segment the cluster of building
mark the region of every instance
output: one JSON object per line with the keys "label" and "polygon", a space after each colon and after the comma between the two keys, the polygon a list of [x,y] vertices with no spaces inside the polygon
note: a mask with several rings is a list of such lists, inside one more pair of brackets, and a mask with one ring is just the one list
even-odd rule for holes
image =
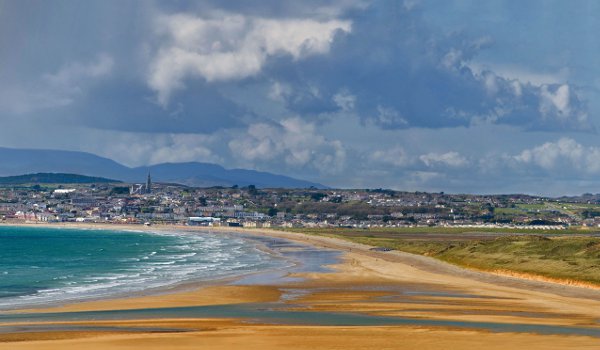
{"label": "cluster of building", "polygon": [[[141,224],[161,223],[165,224],[216,225],[255,227],[364,227],[446,226],[501,227],[561,228],[572,225],[600,226],[600,205],[595,212],[595,203],[580,203],[574,200],[567,210],[557,199],[520,195],[483,196],[417,192],[401,192],[381,189],[367,190],[275,189],[261,189],[251,186],[241,188],[233,187],[194,188],[172,184],[152,183],[149,175],[145,184],[101,184],[13,186],[0,187],[0,219],[6,221],[51,222],[91,222]],[[577,210],[577,203],[581,204],[582,211]]]}

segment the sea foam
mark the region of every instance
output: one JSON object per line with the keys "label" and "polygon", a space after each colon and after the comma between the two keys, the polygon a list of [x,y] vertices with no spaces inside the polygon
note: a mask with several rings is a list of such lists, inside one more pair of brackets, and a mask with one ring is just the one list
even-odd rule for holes
{"label": "sea foam", "polygon": [[288,266],[288,262],[257,248],[256,243],[248,244],[247,240],[233,234],[197,234],[170,232],[147,233],[143,232],[124,232],[92,230],[58,229],[19,227],[0,227],[0,310],[65,303],[82,300],[121,296],[157,288],[163,288],[191,281],[207,281],[247,274],[263,270]]}

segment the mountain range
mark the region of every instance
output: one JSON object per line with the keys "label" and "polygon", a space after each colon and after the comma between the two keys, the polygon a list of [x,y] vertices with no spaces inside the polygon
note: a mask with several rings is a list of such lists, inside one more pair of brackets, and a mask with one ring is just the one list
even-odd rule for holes
{"label": "mountain range", "polygon": [[154,182],[168,182],[200,187],[221,186],[231,186],[236,185],[243,186],[254,185],[261,188],[326,188],[322,184],[296,179],[291,177],[253,170],[241,169],[228,169],[216,164],[196,162],[176,163],[165,163],[147,166],[131,168],[109,159],[85,152],[50,150],[24,149],[0,148],[0,176],[12,176],[36,173],[65,173],[114,179],[130,183],[140,183],[144,182],[148,173],[150,173]]}

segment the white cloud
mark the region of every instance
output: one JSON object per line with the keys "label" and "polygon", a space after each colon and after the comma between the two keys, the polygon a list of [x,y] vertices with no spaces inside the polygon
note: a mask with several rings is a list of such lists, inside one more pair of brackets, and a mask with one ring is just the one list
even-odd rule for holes
{"label": "white cloud", "polygon": [[355,107],[356,103],[356,96],[353,95],[346,90],[341,90],[341,91],[334,95],[333,98],[334,103],[344,111],[346,112],[353,111]]}
{"label": "white cloud", "polygon": [[184,162],[197,161],[217,163],[223,160],[213,153],[210,148],[206,147],[208,136],[196,134],[175,134],[168,137],[165,141],[152,151],[149,160],[148,164],[154,164],[166,162]]}
{"label": "white cloud", "polygon": [[276,81],[271,84],[271,88],[269,89],[268,96],[271,99],[275,101],[283,102],[286,96],[290,95],[291,93],[291,87],[287,84],[282,83],[277,81]]}
{"label": "white cloud", "polygon": [[586,147],[569,138],[562,138],[555,142],[547,142],[539,146],[529,149],[524,150],[513,158],[519,164],[530,164],[538,166],[546,170],[556,170],[567,171],[571,169],[591,174],[595,174],[600,172],[600,148],[596,147]]}
{"label": "white cloud", "polygon": [[519,81],[515,80],[511,83],[513,90],[513,91],[516,97],[521,97],[523,93],[523,87],[521,83]]}
{"label": "white cloud", "polygon": [[457,152],[452,151],[445,153],[436,153],[434,152],[422,155],[418,158],[428,167],[433,167],[441,165],[453,167],[461,167],[465,166],[469,163],[467,159],[463,156]]}
{"label": "white cloud", "polygon": [[396,146],[391,148],[383,150],[377,150],[372,153],[371,158],[373,160],[380,163],[389,164],[398,167],[408,166],[412,162],[411,158],[404,149],[400,146]]}
{"label": "white cloud", "polygon": [[488,70],[477,71],[477,65],[473,72],[482,85],[488,97],[493,98],[495,106],[490,110],[488,121],[501,122],[508,119],[514,121],[523,122],[525,117],[538,116],[531,127],[540,127],[544,130],[553,130],[558,129],[593,130],[588,118],[586,103],[581,100],[576,89],[572,85],[555,83],[535,85],[528,80],[508,79],[494,71]]}
{"label": "white cloud", "polygon": [[224,160],[212,150],[214,146],[220,139],[216,136],[197,134],[147,134],[109,131],[109,133],[97,132],[91,135],[88,143],[83,145],[82,149],[96,154],[100,150],[100,154],[130,166],[140,166],[170,162],[174,163],[181,162],[201,162],[220,163]]}
{"label": "white cloud", "polygon": [[377,115],[374,119],[379,125],[386,126],[407,127],[409,123],[401,114],[399,111],[394,108],[377,105]]}
{"label": "white cloud", "polygon": [[340,141],[328,141],[324,136],[318,134],[315,124],[306,122],[299,118],[289,118],[281,121],[277,124],[260,123],[251,125],[243,135],[237,135],[229,143],[229,147],[234,157],[253,164],[269,162],[283,162],[291,168],[298,168],[311,167],[322,173],[334,173],[340,171],[345,166],[346,152]]}
{"label": "white cloud", "polygon": [[497,75],[491,72],[484,72],[482,79],[483,77],[484,86],[486,90],[487,93],[492,96],[497,94],[499,90],[499,84]]}
{"label": "white cloud", "polygon": [[455,48],[452,48],[442,57],[441,62],[442,66],[448,69],[457,69],[457,67],[460,67],[463,63],[463,55],[462,51]]}
{"label": "white cloud", "polygon": [[[333,17],[337,17],[344,14],[349,10],[355,9],[359,9],[363,10],[368,7],[372,0],[338,0],[334,1],[325,1],[326,5],[321,5],[315,8],[313,7],[309,8],[308,10],[310,14],[317,14],[323,16]],[[298,2],[299,4],[302,2]]]}
{"label": "white cloud", "polygon": [[296,61],[308,56],[327,53],[337,31],[350,32],[352,23],[342,20],[332,20],[320,21],[309,19],[274,19],[246,16],[219,12],[207,18],[181,14],[160,17],[157,24],[167,36],[166,42],[158,50],[151,64],[148,80],[150,87],[157,91],[159,103],[167,104],[172,92],[183,87],[185,79],[200,77],[210,82],[236,80],[253,76],[259,73],[269,57],[277,55],[289,55]]}
{"label": "white cloud", "polygon": [[539,86],[547,84],[563,84],[569,80],[570,73],[568,69],[563,69],[553,72],[540,72],[524,67],[515,65],[484,62],[474,60],[465,64],[477,75],[481,75],[484,71],[493,71],[498,76],[508,80],[517,80],[524,84],[530,84],[535,86]]}
{"label": "white cloud", "polygon": [[553,91],[551,91],[549,86],[543,85],[540,92],[541,99],[540,102],[540,111],[543,115],[554,114],[566,118],[571,114],[570,101],[570,89],[568,85],[564,84],[559,86]]}

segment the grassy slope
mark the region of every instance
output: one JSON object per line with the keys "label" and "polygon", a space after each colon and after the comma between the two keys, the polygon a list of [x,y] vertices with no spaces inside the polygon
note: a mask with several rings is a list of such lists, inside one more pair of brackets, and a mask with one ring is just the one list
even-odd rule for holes
{"label": "grassy slope", "polygon": [[[302,228],[284,229],[287,231],[292,231],[317,234],[332,234],[359,233],[366,236],[386,233],[398,235],[399,238],[404,234],[429,233],[450,234],[471,233],[475,232],[480,233],[516,233],[539,234],[577,234],[594,232],[594,230],[583,229],[578,227],[561,230],[522,229],[510,228],[479,228],[467,227],[463,228],[459,227],[412,227],[390,228],[374,228],[370,229],[352,228]],[[600,232],[600,228],[595,230]]]}
{"label": "grassy slope", "polygon": [[[390,231],[372,230],[361,230],[363,234],[359,235],[351,229],[346,231],[337,229],[333,230],[329,229],[299,229],[299,231],[315,234],[338,237],[360,243],[381,247],[385,247],[412,253],[430,256],[461,266],[489,271],[507,271],[537,275],[554,279],[581,281],[600,285],[600,238],[584,237],[543,237],[535,235],[519,236],[505,236],[493,239],[480,240],[476,239],[462,239],[458,237],[452,237],[451,233],[458,233],[459,230],[447,231],[437,230],[437,233],[445,232],[450,234],[447,239],[428,239],[402,238],[402,230],[394,237],[390,237]],[[429,233],[436,232],[428,228],[417,228]],[[420,232],[411,229],[410,233]]]}

